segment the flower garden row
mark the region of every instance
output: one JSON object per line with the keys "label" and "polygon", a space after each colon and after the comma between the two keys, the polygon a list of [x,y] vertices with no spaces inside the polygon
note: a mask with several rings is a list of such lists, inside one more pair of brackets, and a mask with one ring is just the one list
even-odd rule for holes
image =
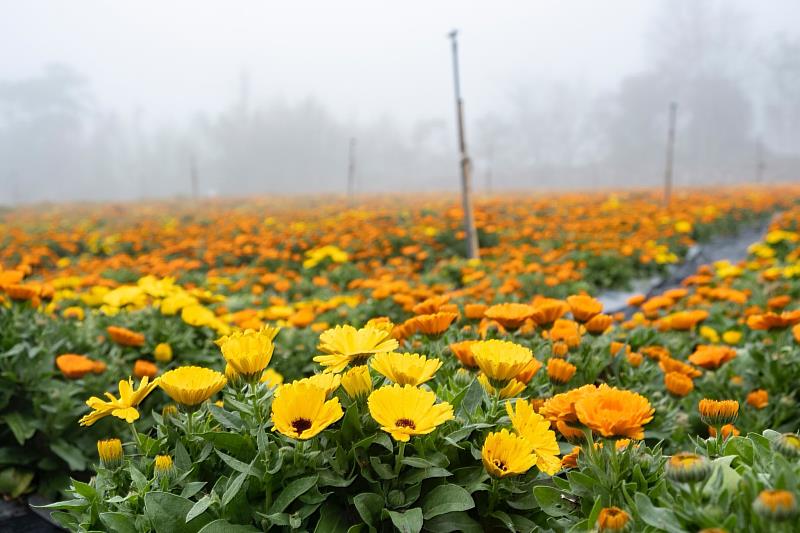
{"label": "flower garden row", "polygon": [[[445,248],[429,252],[440,259],[428,266],[387,257],[367,276],[357,275],[343,286],[334,281],[340,268],[356,266],[353,248],[317,241],[293,279],[284,269],[273,282],[249,286],[263,255],[235,256],[229,269],[215,272],[205,262],[206,283],[189,282],[193,269],[176,268],[174,280],[144,274],[136,283],[112,282],[114,254],[52,258],[43,249],[26,257],[28,267],[0,272],[6,303],[0,314],[2,379],[14,384],[0,392],[5,434],[0,452],[0,488],[15,495],[64,488],[69,470],[75,472],[69,499],[53,506],[56,518],[71,531],[254,531],[278,526],[320,531],[376,530],[433,531],[633,529],[767,531],[789,528],[796,511],[800,416],[794,385],[800,376],[794,326],[800,322],[795,299],[800,295],[799,211],[789,207],[785,190],[782,202],[763,202],[761,209],[787,208],[744,263],[705,265],[679,289],[629,302],[640,310],[630,318],[606,315],[598,301],[578,291],[597,287],[578,280],[538,285],[537,291],[564,298],[529,295],[526,283],[508,291],[535,254],[514,255],[511,245],[479,264],[449,262]],[[62,271],[92,262],[103,263],[110,276],[86,280]],[[682,216],[686,239],[706,222]],[[606,198],[594,216],[621,209],[620,201]],[[625,257],[621,240],[612,253]],[[294,279],[281,292],[275,283]]]}

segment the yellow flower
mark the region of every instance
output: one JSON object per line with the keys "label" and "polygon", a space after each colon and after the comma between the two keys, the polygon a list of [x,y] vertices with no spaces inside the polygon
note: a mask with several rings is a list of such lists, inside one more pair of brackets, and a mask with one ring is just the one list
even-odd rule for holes
{"label": "yellow flower", "polygon": [[715,330],[709,326],[701,326],[699,331],[700,335],[710,342],[715,343],[719,342],[720,338],[716,330]]}
{"label": "yellow flower", "polygon": [[417,386],[431,379],[442,364],[439,359],[429,359],[418,354],[404,353],[380,353],[371,358],[372,368],[393,382],[402,385],[408,384]]}
{"label": "yellow flower", "polygon": [[[519,395],[526,388],[526,384],[515,379],[510,379],[504,387],[499,390],[499,395],[501,399],[511,398]],[[495,394],[497,390],[492,384],[485,374],[481,373],[476,376],[479,382],[487,393],[491,395]]]}
{"label": "yellow flower", "polygon": [[144,399],[159,384],[159,378],[149,383],[149,378],[145,375],[137,389],[133,389],[133,382],[131,378],[119,382],[119,390],[120,398],[118,399],[106,391],[107,402],[97,397],[92,397],[85,402],[93,411],[80,419],[79,424],[83,426],[90,426],[104,417],[111,415],[131,423],[139,418],[139,413],[136,408]]}
{"label": "yellow flower", "polygon": [[220,348],[223,356],[228,364],[246,379],[251,380],[259,378],[269,363],[273,354],[274,348],[273,340],[279,332],[279,328],[265,327],[257,331],[247,330],[219,338],[215,342]]}
{"label": "yellow flower", "polygon": [[284,380],[283,376],[272,368],[267,368],[262,374],[260,380],[261,383],[265,383],[271,388],[279,386],[283,384]]}
{"label": "yellow flower", "polygon": [[173,357],[173,352],[170,344],[166,343],[159,343],[155,348],[153,353],[154,357],[158,362],[167,363],[171,361]]}
{"label": "yellow flower", "polygon": [[305,440],[313,437],[341,418],[343,414],[338,397],[326,401],[326,391],[306,380],[281,386],[277,395],[272,404],[272,411],[273,431],[277,431],[286,436],[295,439]]}
{"label": "yellow flower", "polygon": [[195,366],[184,366],[170,371],[161,376],[159,386],[176,402],[185,406],[196,406],[207,400],[222,389],[227,381],[224,375],[211,369]]}
{"label": "yellow flower", "polygon": [[[308,383],[321,389],[325,392],[326,397],[330,397],[339,387],[341,382],[341,376],[337,374],[323,373],[321,374],[316,374],[307,378],[300,379],[293,382],[294,384],[299,383]],[[279,394],[281,389],[277,390]]]}
{"label": "yellow flower", "polygon": [[723,333],[722,338],[725,343],[731,345],[735,345],[739,343],[742,337],[742,332],[733,330],[728,330]]}
{"label": "yellow flower", "polygon": [[516,433],[530,442],[537,457],[536,466],[542,471],[552,476],[561,469],[561,461],[558,456],[560,451],[555,434],[550,428],[550,422],[534,411],[529,401],[523,400],[517,400],[513,408],[510,401],[506,403],[506,409]]}
{"label": "yellow flower", "polygon": [[326,367],[325,372],[333,372],[338,373],[342,371],[349,365],[354,365],[364,364],[373,354],[383,352],[393,352],[398,346],[397,340],[391,338],[388,331],[371,327],[365,327],[358,330],[349,325],[343,325],[324,331],[320,336],[320,343],[318,348],[323,354],[314,357],[314,361]]}
{"label": "yellow flower", "polygon": [[507,429],[503,429],[499,432],[494,432],[489,434],[484,442],[481,453],[483,464],[487,471],[491,476],[499,478],[516,475],[523,474],[536,464],[537,457],[533,449],[533,444],[527,440],[511,433]]}
{"label": "yellow flower", "polygon": [[348,261],[348,254],[344,251],[337,247],[332,245],[326,245],[306,252],[307,259],[303,261],[303,268],[312,268],[317,265],[326,258],[330,258],[333,263],[342,263]]}
{"label": "yellow flower", "polygon": [[429,434],[438,426],[454,418],[452,406],[446,402],[436,404],[436,395],[432,392],[407,385],[403,386],[396,384],[380,388],[371,393],[368,399],[368,406],[371,416],[381,425],[381,429],[389,433],[395,440],[407,442],[412,435],[418,435]]}
{"label": "yellow flower", "polygon": [[171,456],[167,455],[157,455],[154,460],[154,472],[157,477],[169,476],[174,473],[174,464]]}
{"label": "yellow flower", "polygon": [[114,469],[120,465],[123,455],[123,449],[120,439],[114,438],[97,441],[97,447],[98,453],[102,466],[108,469]]}
{"label": "yellow flower", "polygon": [[533,357],[531,350],[523,346],[507,341],[493,340],[475,342],[471,346],[471,350],[479,369],[491,379],[505,382],[515,377],[526,368]]}
{"label": "yellow flower", "polygon": [[366,365],[362,365],[351,368],[342,375],[341,381],[341,385],[345,390],[349,397],[353,399],[364,396],[373,390],[372,380],[369,369]]}

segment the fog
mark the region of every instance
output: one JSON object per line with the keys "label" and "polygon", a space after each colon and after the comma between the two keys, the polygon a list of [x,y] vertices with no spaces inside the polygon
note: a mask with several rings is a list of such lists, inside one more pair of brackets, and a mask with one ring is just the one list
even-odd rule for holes
{"label": "fog", "polygon": [[386,3],[370,1],[314,2],[198,1],[82,2],[0,0],[0,204],[85,200],[122,200],[192,195],[192,175],[200,196],[244,196],[250,194],[345,193],[350,141],[355,138],[356,193],[457,190],[459,173],[450,49],[447,32],[458,27],[462,92],[465,102],[467,145],[473,161],[473,180],[477,193],[530,188],[635,187],[659,184],[664,172],[669,102],[678,103],[675,155],[676,186],[796,180],[800,172],[800,4],[795,0],[653,0],[486,2],[456,1]]}

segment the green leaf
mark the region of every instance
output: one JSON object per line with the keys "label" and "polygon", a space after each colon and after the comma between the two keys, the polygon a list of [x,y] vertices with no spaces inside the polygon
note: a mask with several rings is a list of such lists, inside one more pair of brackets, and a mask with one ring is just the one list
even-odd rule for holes
{"label": "green leaf", "polygon": [[360,493],[354,497],[353,502],[362,520],[371,527],[376,528],[380,521],[380,516],[384,506],[384,499],[381,495],[374,493]]}
{"label": "green leaf", "polygon": [[533,490],[533,494],[542,510],[548,515],[554,517],[560,517],[571,515],[570,503],[562,497],[562,492],[550,486],[536,486]]}
{"label": "green leaf", "polygon": [[108,529],[108,531],[113,531],[116,533],[137,533],[134,517],[130,515],[118,512],[105,512],[98,514],[101,521]]}
{"label": "green leaf", "polygon": [[72,484],[72,491],[85,498],[88,500],[92,500],[96,498],[97,492],[95,488],[85,483],[73,479]]}
{"label": "green leaf", "polygon": [[255,448],[251,440],[243,435],[237,433],[221,432],[208,432],[199,435],[200,437],[207,441],[237,457],[251,460],[255,452]]}
{"label": "green leaf", "polygon": [[672,510],[665,508],[661,508],[655,507],[647,496],[641,493],[635,493],[635,502],[641,519],[647,524],[657,529],[666,531],[669,533],[687,533],[684,529],[677,525],[679,522]]}
{"label": "green leaf", "polygon": [[190,498],[195,495],[201,490],[203,489],[207,482],[188,482],[183,488],[181,492],[180,496],[187,498]]}
{"label": "green leaf", "polygon": [[192,507],[187,513],[185,518],[185,522],[189,522],[206,511],[213,501],[209,494],[205,496],[195,503]]}
{"label": "green leaf", "polygon": [[185,518],[194,505],[190,500],[167,492],[155,491],[146,493],[144,498],[145,514],[156,533],[195,533],[212,520],[211,516],[205,512],[186,523]]}
{"label": "green leaf", "polygon": [[0,494],[7,494],[14,498],[18,497],[27,491],[34,477],[34,473],[30,471],[13,467],[0,470]]}
{"label": "green leaf", "polygon": [[218,519],[206,525],[200,529],[198,533],[257,533],[261,531],[249,525],[232,524],[224,519]]}
{"label": "green leaf", "polygon": [[441,468],[426,468],[424,469],[417,469],[403,476],[402,482],[407,485],[418,483],[426,479],[448,477],[452,475],[448,470]]}
{"label": "green leaf", "polygon": [[241,418],[238,412],[230,412],[209,402],[208,407],[209,412],[215,420],[227,429],[240,430],[244,427],[244,423]]}
{"label": "green leaf", "polygon": [[227,506],[239,493],[248,476],[248,473],[239,473],[228,485],[222,498],[221,503],[223,507]]}
{"label": "green leaf", "polygon": [[24,445],[25,442],[32,437],[36,430],[36,427],[33,423],[32,419],[24,417],[20,412],[15,411],[5,415],[2,419],[11,430],[15,438],[20,445]]}
{"label": "green leaf", "polygon": [[325,504],[320,511],[320,516],[313,533],[346,533],[348,530],[348,524],[345,517],[346,515],[344,510],[333,504]]}
{"label": "green leaf", "polygon": [[281,513],[297,498],[315,485],[318,479],[317,475],[305,477],[294,480],[281,490],[270,509],[269,514]]}
{"label": "green leaf", "polygon": [[485,391],[478,380],[476,378],[470,383],[457,411],[464,414],[466,418],[470,419],[482,402],[485,396]]}
{"label": "green leaf", "polygon": [[389,517],[394,525],[400,533],[418,533],[421,531],[423,523],[423,513],[421,508],[417,507],[403,512],[391,511],[386,511]]}
{"label": "green leaf", "polygon": [[472,509],[475,505],[474,501],[470,494],[463,488],[457,485],[451,484],[445,484],[436,487],[426,495],[422,501],[422,510],[425,520],[447,513]]}
{"label": "green leaf", "polygon": [[424,523],[424,529],[431,532],[442,533],[460,532],[467,533],[481,533],[485,530],[480,524],[470,517],[468,513],[464,512],[452,512],[437,516],[429,520],[427,518]]}
{"label": "green leaf", "polygon": [[58,440],[50,444],[50,448],[55,454],[66,462],[71,470],[76,471],[81,471],[86,470],[87,464],[86,458],[81,450],[75,446],[63,440]]}

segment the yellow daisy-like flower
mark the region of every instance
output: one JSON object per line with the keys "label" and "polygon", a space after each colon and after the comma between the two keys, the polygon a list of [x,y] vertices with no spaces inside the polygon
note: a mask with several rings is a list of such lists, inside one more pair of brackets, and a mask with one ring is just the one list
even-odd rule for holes
{"label": "yellow daisy-like flower", "polygon": [[398,342],[390,337],[390,332],[383,329],[368,327],[357,329],[349,325],[343,325],[324,331],[320,336],[320,343],[317,348],[324,354],[314,357],[314,361],[325,367],[325,372],[331,372],[338,373],[342,371],[349,365],[365,364],[368,359],[374,354],[384,352],[393,352],[398,346]]}
{"label": "yellow daisy-like flower", "polygon": [[277,431],[290,438],[304,440],[314,437],[326,428],[340,419],[344,415],[337,397],[326,401],[326,391],[307,380],[302,380],[280,387],[278,394],[272,404],[272,411],[273,431]]}
{"label": "yellow daisy-like flower", "polygon": [[[326,396],[329,397],[339,388],[341,381],[341,376],[337,374],[323,373],[321,374],[316,374],[307,378],[300,379],[293,382],[294,384],[299,383],[309,383],[325,391]],[[280,387],[276,393],[277,396],[281,391]]]}
{"label": "yellow daisy-like flower", "polygon": [[119,381],[119,399],[106,391],[107,402],[97,397],[92,397],[85,402],[93,411],[79,420],[80,426],[90,426],[104,417],[111,415],[131,423],[138,419],[140,415],[136,408],[159,383],[160,378],[150,382],[146,375],[140,383],[138,388],[134,389],[132,379]]}
{"label": "yellow daisy-like flower", "polygon": [[283,384],[284,380],[283,376],[278,372],[271,368],[267,368],[262,374],[259,380],[261,383],[265,383],[271,388],[277,387]]}
{"label": "yellow daisy-like flower", "polygon": [[418,354],[404,353],[380,353],[371,358],[370,364],[372,368],[393,382],[402,385],[410,385],[417,386],[433,378],[442,363],[439,359],[428,359],[424,356]]}
{"label": "yellow daisy-like flower", "polygon": [[174,369],[162,375],[160,379],[159,386],[176,402],[185,406],[196,406],[207,400],[222,389],[227,381],[224,375],[211,369],[195,366],[186,366]]}
{"label": "yellow daisy-like flower", "polygon": [[526,347],[507,341],[495,340],[479,341],[471,345],[471,350],[477,365],[488,378],[505,382],[515,377],[525,369],[533,357],[532,351]]}
{"label": "yellow daisy-like flower", "polygon": [[452,406],[446,402],[436,404],[436,395],[432,392],[420,389],[410,385],[403,386],[395,384],[380,388],[371,393],[368,399],[368,406],[371,416],[381,425],[381,429],[389,433],[395,440],[407,442],[412,435],[418,435],[429,434],[438,426],[454,418]]}
{"label": "yellow daisy-like flower", "polygon": [[247,330],[219,338],[216,343],[220,348],[224,358],[236,371],[247,379],[259,378],[270,361],[274,350],[273,341],[281,328],[267,326],[259,330]]}
{"label": "yellow daisy-like flower", "polygon": [[[526,388],[526,384],[515,379],[510,379],[499,391],[500,398],[504,399],[516,397]],[[491,395],[495,394],[497,390],[492,384],[485,374],[481,373],[476,376],[479,382],[487,393]]]}
{"label": "yellow daisy-like flower", "polygon": [[561,469],[561,461],[558,456],[560,451],[555,434],[550,428],[550,422],[535,412],[529,402],[524,400],[517,400],[513,408],[511,402],[506,402],[506,409],[516,432],[531,443],[537,457],[536,466],[542,471],[552,476]]}
{"label": "yellow daisy-like flower", "polygon": [[536,464],[537,459],[532,443],[522,437],[512,434],[507,429],[503,429],[499,432],[493,432],[487,436],[481,451],[482,461],[487,471],[491,476],[501,478],[525,473]]}
{"label": "yellow daisy-like flower", "polygon": [[341,385],[345,390],[348,396],[354,399],[365,395],[369,393],[373,390],[372,380],[369,369],[366,365],[361,365],[350,369],[343,374],[341,380]]}

